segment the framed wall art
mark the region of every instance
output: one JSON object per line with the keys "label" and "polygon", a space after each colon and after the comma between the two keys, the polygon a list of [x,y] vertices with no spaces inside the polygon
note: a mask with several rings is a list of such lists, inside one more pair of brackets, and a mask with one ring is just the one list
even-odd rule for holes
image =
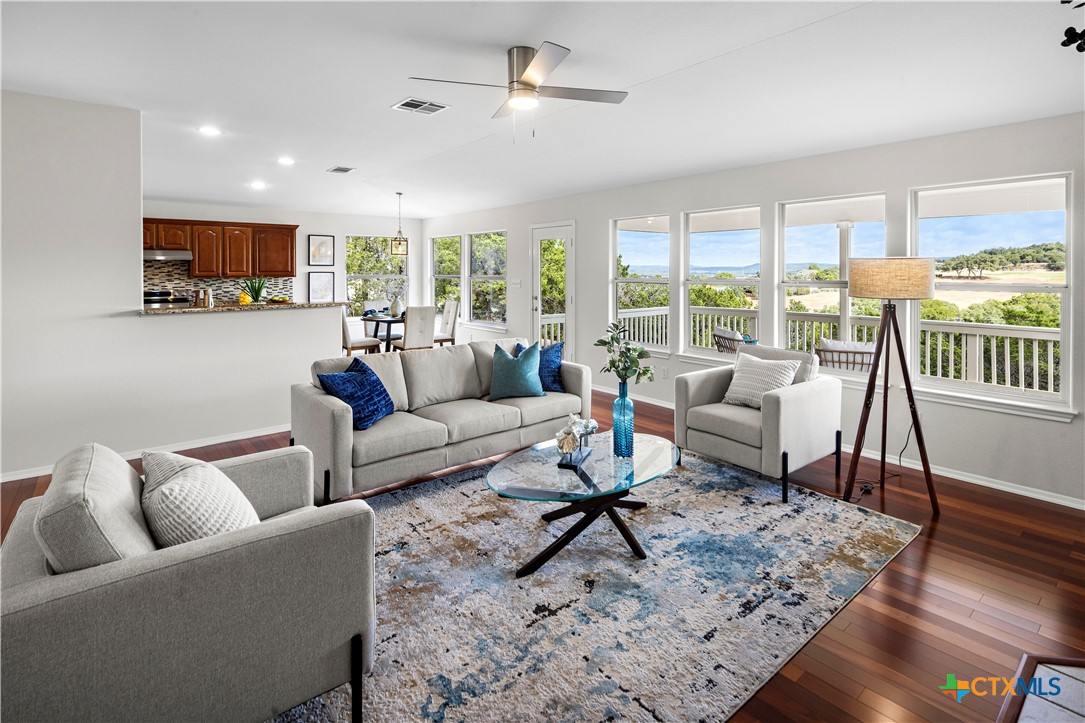
{"label": "framed wall art", "polygon": [[335,281],[335,272],[308,272],[308,299],[309,303],[329,303],[334,301]]}
{"label": "framed wall art", "polygon": [[309,251],[309,265],[314,266],[334,266],[334,243],[335,237],[330,235],[308,235]]}

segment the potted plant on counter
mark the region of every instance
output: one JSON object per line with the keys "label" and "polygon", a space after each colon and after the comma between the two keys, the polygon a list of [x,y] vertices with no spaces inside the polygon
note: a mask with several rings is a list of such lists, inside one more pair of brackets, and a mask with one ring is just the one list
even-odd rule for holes
{"label": "potted plant on counter", "polygon": [[264,277],[250,277],[240,280],[239,285],[241,292],[239,299],[239,303],[243,305],[251,303],[260,304],[267,285],[267,279]]}
{"label": "potted plant on counter", "polygon": [[649,358],[651,354],[642,346],[634,344],[627,339],[628,330],[622,323],[612,323],[607,327],[606,334],[595,342],[595,346],[605,347],[608,356],[606,364],[601,371],[615,373],[619,379],[619,394],[613,405],[613,446],[615,457],[633,457],[634,410],[632,401],[628,397],[628,380],[633,378],[634,384],[643,380],[654,381],[654,372],[651,366],[641,366],[641,360]]}

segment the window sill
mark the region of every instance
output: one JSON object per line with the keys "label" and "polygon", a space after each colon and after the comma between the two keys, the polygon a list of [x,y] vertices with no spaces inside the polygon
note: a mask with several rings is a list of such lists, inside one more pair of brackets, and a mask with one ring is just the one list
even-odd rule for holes
{"label": "window sill", "polygon": [[662,359],[665,360],[670,359],[672,355],[670,351],[662,348],[654,348],[645,346],[645,350],[648,351],[652,358]]}
{"label": "window sill", "polygon": [[687,350],[676,355],[677,360],[688,363],[708,367],[717,367],[727,365],[733,365],[735,361],[735,355],[730,355],[719,353],[715,355],[703,354]]}
{"label": "window sill", "polygon": [[458,328],[465,328],[492,332],[496,332],[504,334],[508,332],[508,327],[505,325],[500,325],[483,322],[469,321],[466,322],[462,321],[458,323]]}
{"label": "window sill", "polygon": [[1070,423],[1078,413],[1070,406],[1061,402],[1046,403],[1029,399],[1014,399],[1002,396],[980,395],[976,391],[965,389],[952,389],[928,384],[914,387],[914,393],[917,400],[1016,415],[1066,423]]}

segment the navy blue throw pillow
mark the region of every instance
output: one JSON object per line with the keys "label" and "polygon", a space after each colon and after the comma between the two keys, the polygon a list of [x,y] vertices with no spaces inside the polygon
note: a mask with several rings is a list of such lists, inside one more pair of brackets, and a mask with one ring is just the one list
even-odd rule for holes
{"label": "navy blue throw pillow", "polygon": [[360,430],[367,429],[383,417],[393,414],[394,405],[384,385],[373,371],[355,357],[345,373],[333,374],[317,374],[318,380],[326,391],[351,406],[354,428]]}
{"label": "navy blue throw pillow", "polygon": [[[560,342],[541,348],[539,374],[544,391],[565,393],[566,391],[561,378],[560,369],[562,361],[564,342]],[[525,348],[523,344],[517,343],[514,355],[518,356]]]}

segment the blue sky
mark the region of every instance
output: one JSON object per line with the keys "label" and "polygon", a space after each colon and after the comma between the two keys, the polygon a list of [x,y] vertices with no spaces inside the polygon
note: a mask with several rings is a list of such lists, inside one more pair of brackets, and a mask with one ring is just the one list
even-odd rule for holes
{"label": "blue sky", "polygon": [[[975,252],[982,249],[1001,246],[1018,247],[1041,243],[1065,243],[1065,213],[1060,211],[929,219],[919,219],[920,255],[943,257]],[[760,230],[691,233],[690,245],[691,265],[717,267],[739,267],[757,263],[760,259]],[[838,232],[835,224],[789,227],[785,235],[785,253],[787,264],[800,262],[833,265],[838,263]],[[656,232],[619,231],[618,248],[624,262],[632,266],[667,266],[669,262],[669,234]],[[885,255],[885,222],[861,222],[854,225],[852,256],[876,257]]]}

